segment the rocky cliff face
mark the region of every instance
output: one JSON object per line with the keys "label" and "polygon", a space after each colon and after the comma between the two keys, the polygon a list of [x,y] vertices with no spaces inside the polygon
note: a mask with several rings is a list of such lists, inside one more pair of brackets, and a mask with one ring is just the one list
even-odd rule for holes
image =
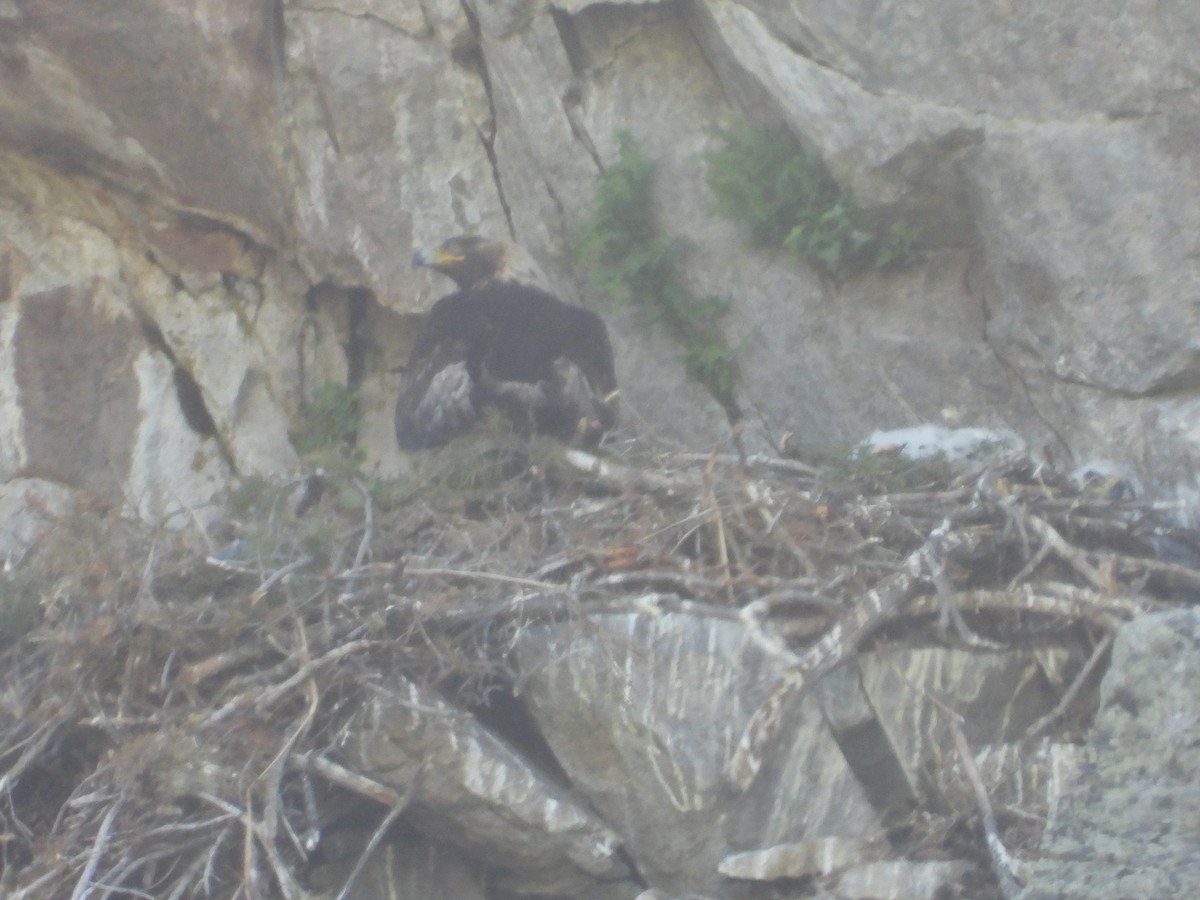
{"label": "rocky cliff face", "polygon": [[[665,228],[694,242],[685,273],[695,289],[732,298],[727,339],[742,351],[742,396],[761,439],[854,440],[875,428],[926,421],[1009,426],[1059,458],[1118,457],[1155,487],[1195,497],[1200,375],[1197,162],[1200,7],[1186,0],[1135,8],[1113,0],[1080,7],[942,3],[904,4],[685,0],[617,3],[454,0],[111,2],[100,17],[85,0],[18,0],[0,5],[0,382],[0,474],[122,492],[129,507],[154,520],[202,502],[233,473],[277,473],[297,466],[287,429],[307,396],[328,379],[354,382],[367,414],[359,442],[383,472],[404,466],[390,439],[389,407],[413,319],[445,286],[409,267],[412,246],[464,231],[511,237],[529,249],[563,297],[607,310],[567,255],[569,228],[584,215],[622,128],[638,136],[661,168],[657,201]],[[914,270],[831,283],[794,260],[748,248],[742,231],[712,215],[702,158],[718,123],[783,123],[853,186],[861,203],[919,224],[925,256]],[[613,312],[629,427],[642,434],[694,443],[723,439],[721,410],[682,374],[681,349],[629,313]]]}

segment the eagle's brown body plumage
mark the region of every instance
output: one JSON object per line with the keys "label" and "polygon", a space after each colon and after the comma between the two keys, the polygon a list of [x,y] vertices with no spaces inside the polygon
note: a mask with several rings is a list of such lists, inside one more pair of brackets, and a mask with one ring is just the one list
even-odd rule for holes
{"label": "eagle's brown body plumage", "polygon": [[460,289],[440,299],[432,309],[405,368],[405,385],[398,400],[395,420],[397,440],[405,449],[438,446],[470,428],[485,407],[492,406],[506,414],[518,427],[582,443],[594,443],[615,424],[616,381],[611,346],[603,320],[588,310],[562,302],[541,288],[506,278],[510,246],[473,237],[450,238],[433,254],[417,253],[413,262],[433,268],[452,278]]}

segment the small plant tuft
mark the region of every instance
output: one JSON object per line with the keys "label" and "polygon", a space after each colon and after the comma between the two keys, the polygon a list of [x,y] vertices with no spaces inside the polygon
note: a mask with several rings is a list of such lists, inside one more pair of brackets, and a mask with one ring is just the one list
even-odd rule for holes
{"label": "small plant tuft", "polygon": [[362,464],[363,454],[356,446],[357,436],[362,424],[358,392],[343,384],[331,380],[323,383],[316,390],[313,397],[302,406],[299,418],[291,436],[297,453],[331,472],[349,473]]}
{"label": "small plant tuft", "polygon": [[616,302],[633,304],[684,346],[686,374],[704,387],[721,405],[732,422],[742,418],[736,395],[739,368],[717,322],[729,309],[728,299],[710,295],[697,296],[684,284],[677,271],[687,246],[679,238],[661,233],[652,205],[657,165],[647,157],[636,139],[626,131],[616,133],[620,151],[617,162],[603,173],[591,213],[575,234],[575,256],[587,268],[591,282]]}
{"label": "small plant tuft", "polygon": [[756,246],[783,248],[833,278],[841,279],[865,272],[904,268],[916,261],[915,230],[904,222],[886,225],[857,205],[850,191],[837,182],[818,153],[801,146],[786,130],[742,126],[717,131],[721,146],[705,155],[709,183],[716,200],[715,208],[720,215],[746,225]]}

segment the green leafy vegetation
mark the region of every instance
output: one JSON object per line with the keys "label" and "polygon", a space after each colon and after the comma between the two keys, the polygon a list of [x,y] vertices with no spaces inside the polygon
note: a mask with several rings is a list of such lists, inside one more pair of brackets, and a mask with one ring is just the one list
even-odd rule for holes
{"label": "green leafy vegetation", "polygon": [[358,393],[346,385],[330,380],[320,385],[312,397],[302,406],[299,418],[291,436],[297,453],[329,471],[346,473],[354,470],[362,463],[363,453],[354,445],[362,423]]}
{"label": "green leafy vegetation", "polygon": [[736,396],[738,372],[735,356],[719,328],[719,319],[728,311],[729,301],[713,295],[696,296],[683,282],[678,272],[686,249],[681,239],[662,233],[652,207],[657,167],[628,132],[617,132],[620,151],[617,162],[604,172],[589,216],[577,230],[575,244],[577,259],[586,266],[592,283],[618,303],[633,304],[684,346],[687,375],[705,387],[725,410],[732,422],[741,418]]}
{"label": "green leafy vegetation", "polygon": [[705,155],[709,184],[715,197],[717,213],[747,226],[755,245],[782,248],[818,268],[823,274],[840,279],[864,272],[902,268],[915,262],[915,231],[903,221],[886,225],[857,205],[850,191],[837,182],[818,153],[802,147],[786,130],[745,126],[720,130],[721,146]]}

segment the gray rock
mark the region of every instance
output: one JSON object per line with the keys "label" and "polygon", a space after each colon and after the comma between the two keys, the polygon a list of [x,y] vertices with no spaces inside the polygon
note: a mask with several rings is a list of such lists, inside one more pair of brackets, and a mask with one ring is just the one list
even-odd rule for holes
{"label": "gray rock", "polygon": [[1200,740],[1200,711],[1194,688],[1200,678],[1200,611],[1183,609],[1139,618],[1121,628],[1114,645],[1111,666],[1101,685],[1101,707],[1085,748],[1061,767],[1040,852],[1026,865],[1024,900],[1059,898],[1184,897],[1200,893],[1200,833],[1194,813],[1200,803]]}
{"label": "gray rock", "polygon": [[517,651],[525,680],[523,695],[549,745],[572,782],[621,837],[626,850],[650,885],[669,891],[695,891],[728,897],[729,886],[715,876],[721,861],[735,851],[828,836],[859,838],[878,834],[878,820],[832,739],[815,699],[808,697],[778,740],[786,751],[773,758],[747,794],[732,792],[722,775],[744,727],[778,677],[778,666],[737,623],[669,614],[660,616],[597,615],[580,624],[531,628],[524,632]]}
{"label": "gray rock", "polygon": [[617,880],[627,873],[616,854],[620,838],[578,800],[523,760],[519,755],[467,713],[442,700],[435,691],[398,678],[394,684],[377,691],[374,701],[353,717],[342,731],[341,755],[348,766],[394,788],[403,796],[415,779],[416,787],[406,821],[429,835],[449,841],[479,861],[497,868],[523,893],[562,895],[587,887],[595,880]]}

